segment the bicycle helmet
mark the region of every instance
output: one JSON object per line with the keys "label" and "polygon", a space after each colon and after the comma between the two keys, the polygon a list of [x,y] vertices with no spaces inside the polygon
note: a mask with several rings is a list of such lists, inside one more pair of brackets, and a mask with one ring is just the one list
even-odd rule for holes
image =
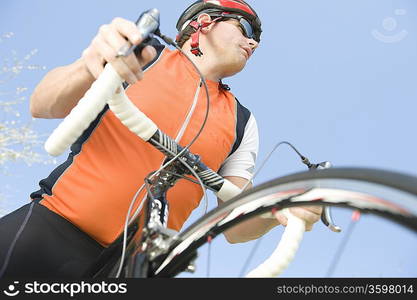
{"label": "bicycle helmet", "polygon": [[213,22],[218,21],[222,19],[233,18],[243,21],[245,25],[248,24],[251,28],[251,32],[249,38],[252,38],[258,42],[260,42],[261,32],[262,34],[261,22],[257,14],[248,3],[242,0],[199,0],[190,5],[183,13],[178,20],[176,27],[178,31],[177,42],[182,38],[185,29],[189,26],[193,28],[194,33],[191,34],[192,42],[191,46],[192,46],[191,52],[196,55],[199,56],[203,54],[199,48],[199,35],[201,29],[211,24],[209,23],[198,24],[196,20],[201,13],[207,13],[214,19]]}

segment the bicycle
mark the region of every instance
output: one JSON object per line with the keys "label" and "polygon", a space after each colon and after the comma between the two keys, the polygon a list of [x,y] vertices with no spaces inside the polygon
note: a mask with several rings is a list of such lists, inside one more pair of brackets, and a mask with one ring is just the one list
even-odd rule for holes
{"label": "bicycle", "polygon": [[[189,147],[197,139],[199,134],[186,146],[182,147],[164,133],[127,98],[122,87],[123,81],[108,63],[103,72],[72,111],[52,134],[44,146],[51,155],[58,155],[76,140],[78,136],[107,104],[114,113],[130,130],[162,152],[166,157],[162,167],[148,176],[143,187],[147,189],[148,196],[132,215],[132,210],[136,200],[136,195],[127,213],[123,235],[105,251],[86,275],[93,277],[172,277],[187,269],[192,271],[197,249],[231,227],[254,216],[269,217],[282,209],[289,219],[283,238],[272,256],[257,268],[246,275],[249,277],[263,277],[276,276],[290,263],[301,241],[305,228],[303,221],[291,215],[286,208],[294,206],[313,205],[349,207],[367,213],[372,213],[392,220],[417,232],[417,178],[409,175],[383,170],[356,168],[330,168],[325,164],[311,164],[306,157],[301,156],[303,162],[312,170],[278,178],[244,192],[209,168],[201,161],[199,156],[190,152]],[[177,234],[166,227],[169,210],[166,193],[179,179],[190,180],[214,192],[225,203],[210,212],[181,233]],[[147,35],[155,34],[168,43],[175,46],[173,41],[159,32],[159,14],[154,11],[137,20],[138,26],[145,24],[150,28]],[[326,207],[322,219],[325,224],[334,231],[340,230],[333,222]],[[203,77],[200,72],[202,84],[206,87],[207,101],[207,118],[209,107],[209,93]],[[135,48],[131,47],[123,50],[121,56],[132,51],[139,52],[141,47]]]}

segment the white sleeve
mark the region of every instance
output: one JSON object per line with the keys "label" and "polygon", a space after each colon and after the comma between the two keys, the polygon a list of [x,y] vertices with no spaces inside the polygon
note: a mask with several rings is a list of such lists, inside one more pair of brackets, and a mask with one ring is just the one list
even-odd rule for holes
{"label": "white sleeve", "polygon": [[251,180],[255,169],[255,164],[258,153],[259,147],[259,136],[257,124],[255,119],[252,113],[245,127],[244,134],[241,142],[239,146],[234,153],[231,154],[225,161],[221,167],[218,173],[223,177],[227,176],[231,176],[242,177],[246,179]]}

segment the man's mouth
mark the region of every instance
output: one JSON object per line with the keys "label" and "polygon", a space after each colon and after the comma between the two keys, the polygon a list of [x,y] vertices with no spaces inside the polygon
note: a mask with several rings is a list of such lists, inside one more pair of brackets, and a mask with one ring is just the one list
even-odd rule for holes
{"label": "man's mouth", "polygon": [[252,50],[248,47],[240,47],[246,52],[247,56],[247,60],[248,59],[250,58],[252,54]]}

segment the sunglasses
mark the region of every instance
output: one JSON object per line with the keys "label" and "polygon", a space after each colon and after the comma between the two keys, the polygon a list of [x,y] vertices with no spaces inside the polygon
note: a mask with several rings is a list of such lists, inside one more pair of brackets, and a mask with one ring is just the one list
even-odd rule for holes
{"label": "sunglasses", "polygon": [[254,31],[252,26],[246,19],[239,15],[229,15],[225,18],[230,19],[234,19],[238,21],[239,22],[239,26],[242,32],[245,37],[257,41],[256,35]]}
{"label": "sunglasses", "polygon": [[216,18],[213,22],[220,21],[225,21],[231,19],[237,20],[239,23],[239,27],[245,37],[252,39],[258,42],[259,42],[259,39],[258,39],[252,26],[249,21],[246,20],[243,16],[234,14],[226,13],[228,14],[225,13],[221,14],[211,14],[211,16]]}

